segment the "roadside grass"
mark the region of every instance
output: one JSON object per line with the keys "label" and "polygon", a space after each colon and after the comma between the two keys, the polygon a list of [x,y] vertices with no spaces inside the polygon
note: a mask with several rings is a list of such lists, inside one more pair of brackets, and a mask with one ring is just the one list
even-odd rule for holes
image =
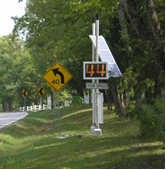
{"label": "roadside grass", "polygon": [[91,105],[78,105],[76,106],[71,106],[60,109],[61,121],[61,136],[65,136],[69,138],[62,139],[54,138],[58,136],[58,130],[57,109],[56,112],[55,127],[53,130],[53,111],[49,110],[40,112],[29,112],[29,115],[25,118],[15,123],[10,126],[0,130],[0,169],[64,169],[62,168],[69,169],[165,169],[165,151],[161,142],[156,141],[149,139],[142,139],[139,134],[139,130],[135,122],[133,122],[126,118],[118,118],[113,111],[108,110],[104,106],[104,123],[100,125],[103,135],[100,137],[96,137],[88,135],[90,132],[90,127],[92,123],[92,109]]}

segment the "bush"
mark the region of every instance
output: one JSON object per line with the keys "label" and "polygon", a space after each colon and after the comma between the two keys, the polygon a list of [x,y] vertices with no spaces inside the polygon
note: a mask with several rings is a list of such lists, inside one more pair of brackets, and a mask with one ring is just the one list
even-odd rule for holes
{"label": "bush", "polygon": [[77,104],[81,104],[82,102],[82,98],[79,96],[74,96],[72,102],[72,104],[76,105]]}
{"label": "bush", "polygon": [[165,101],[162,97],[162,99],[157,100],[157,102],[152,106],[146,104],[142,104],[139,115],[138,120],[139,120],[139,124],[141,132],[141,135],[144,137],[154,138],[155,139],[164,142],[165,140]]}

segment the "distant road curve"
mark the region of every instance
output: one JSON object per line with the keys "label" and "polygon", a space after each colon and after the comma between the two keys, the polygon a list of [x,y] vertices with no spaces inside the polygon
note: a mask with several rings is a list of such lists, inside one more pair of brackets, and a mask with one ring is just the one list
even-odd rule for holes
{"label": "distant road curve", "polygon": [[0,113],[0,129],[4,128],[4,127],[9,125],[27,116],[29,114],[25,112],[14,112],[12,113]]}

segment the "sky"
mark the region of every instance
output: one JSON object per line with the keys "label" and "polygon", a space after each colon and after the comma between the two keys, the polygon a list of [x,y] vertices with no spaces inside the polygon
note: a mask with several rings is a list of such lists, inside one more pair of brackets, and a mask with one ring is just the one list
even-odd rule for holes
{"label": "sky", "polygon": [[21,17],[23,14],[24,16],[25,10],[24,11],[25,7],[26,0],[23,0],[23,2],[18,3],[18,0],[0,0],[0,36],[8,35],[13,32],[12,31],[12,30],[14,27],[14,22],[11,18],[12,16],[16,16]]}

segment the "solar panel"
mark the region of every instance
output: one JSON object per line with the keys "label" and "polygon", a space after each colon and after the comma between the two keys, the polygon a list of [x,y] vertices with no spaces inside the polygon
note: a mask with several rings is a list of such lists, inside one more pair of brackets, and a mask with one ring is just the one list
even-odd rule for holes
{"label": "solar panel", "polygon": [[[108,62],[108,70],[111,71],[111,76],[114,77],[118,77],[122,76],[122,74],[110,50],[103,36],[99,36],[98,39],[98,52],[101,60],[104,61]],[[89,35],[90,38],[95,47],[96,47],[96,36]]]}

